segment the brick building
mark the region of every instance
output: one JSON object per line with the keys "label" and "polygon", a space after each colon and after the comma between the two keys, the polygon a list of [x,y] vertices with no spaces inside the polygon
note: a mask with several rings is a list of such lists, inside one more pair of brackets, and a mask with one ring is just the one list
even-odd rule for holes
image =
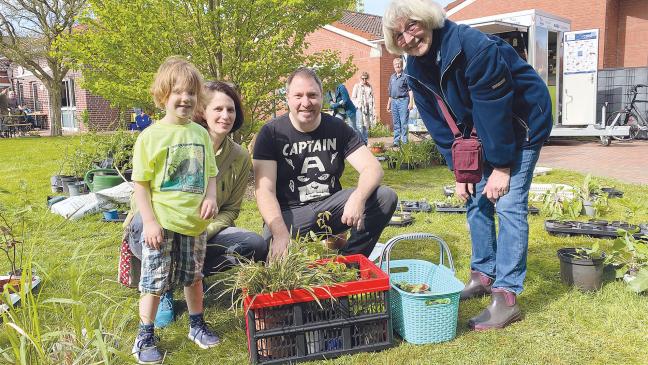
{"label": "brick building", "polygon": [[648,66],[648,0],[576,0],[568,1],[534,0],[505,1],[497,0],[458,0],[449,4],[446,9],[449,18],[455,21],[479,18],[500,14],[532,9],[537,9],[571,20],[571,30],[599,29],[599,69],[629,67],[643,67]]}
{"label": "brick building", "polygon": [[[81,76],[80,72],[71,70],[63,81],[62,96],[62,126],[65,131],[79,131],[88,130],[89,126],[102,130],[115,129],[119,113],[117,109],[111,108],[108,101],[92,94],[88,91],[79,87],[78,82]],[[33,74],[19,65],[12,63],[7,67],[7,74],[11,90],[13,90],[18,103],[27,107],[34,112],[45,114],[41,117],[42,129],[50,129],[49,93],[41,81],[36,78]],[[2,87],[2,67],[0,63],[0,87]]]}
{"label": "brick building", "polygon": [[10,63],[7,59],[0,57],[0,92],[4,91],[4,89],[8,88],[11,86],[8,75],[8,71],[9,69]]}
{"label": "brick building", "polygon": [[360,76],[363,71],[369,72],[369,82],[373,87],[375,96],[376,118],[384,124],[391,125],[391,114],[387,112],[386,107],[388,97],[387,86],[390,75],[394,72],[392,63],[395,56],[388,53],[385,47],[382,32],[382,17],[369,14],[347,11],[341,19],[316,31],[308,36],[306,40],[310,45],[307,52],[312,53],[328,49],[339,51],[342,59],[346,59],[352,55],[353,62],[357,67],[357,72],[344,83],[350,94],[356,83],[360,82]]}

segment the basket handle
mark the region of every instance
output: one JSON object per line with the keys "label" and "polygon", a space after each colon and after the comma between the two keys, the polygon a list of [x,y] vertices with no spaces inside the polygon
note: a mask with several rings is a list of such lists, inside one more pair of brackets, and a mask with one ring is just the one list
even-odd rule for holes
{"label": "basket handle", "polygon": [[394,237],[387,242],[386,246],[381,255],[378,265],[378,267],[382,267],[383,260],[386,260],[387,268],[386,272],[389,276],[390,264],[390,256],[392,248],[397,242],[411,240],[425,240],[430,239],[438,243],[440,251],[439,264],[444,266],[444,253],[448,260],[449,268],[454,274],[455,269],[452,256],[449,248],[445,242],[442,239],[435,235],[426,233],[410,233],[406,234],[402,234]]}

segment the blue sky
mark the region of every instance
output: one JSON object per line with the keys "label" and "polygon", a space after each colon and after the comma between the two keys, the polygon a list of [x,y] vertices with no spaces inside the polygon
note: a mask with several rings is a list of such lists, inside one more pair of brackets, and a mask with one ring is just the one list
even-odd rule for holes
{"label": "blue sky", "polygon": [[[364,0],[364,9],[366,13],[382,16],[387,5],[391,0]],[[444,6],[453,1],[454,0],[436,0],[440,5]]]}

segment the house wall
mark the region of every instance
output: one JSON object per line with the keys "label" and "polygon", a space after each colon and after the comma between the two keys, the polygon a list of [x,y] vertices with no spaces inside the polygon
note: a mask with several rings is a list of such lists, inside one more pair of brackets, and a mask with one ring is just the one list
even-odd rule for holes
{"label": "house wall", "polygon": [[617,62],[620,67],[639,67],[648,66],[648,0],[622,0],[620,3],[618,21],[619,34],[618,45]]}
{"label": "house wall", "polygon": [[599,68],[631,67],[648,65],[648,0],[582,0],[570,1],[536,0],[503,1],[498,0],[479,0],[449,17],[453,20],[464,20],[512,12],[534,9],[541,10],[571,20],[571,30],[599,29]]}
{"label": "house wall", "polygon": [[387,112],[386,108],[387,100],[387,84],[390,76],[393,71],[392,62],[393,56],[388,53],[382,44],[381,51],[372,53],[370,46],[323,28],[322,28],[307,36],[306,41],[310,45],[306,54],[310,54],[329,49],[333,49],[339,52],[342,60],[353,57],[352,61],[357,68],[356,73],[344,83],[351,95],[354,85],[360,81],[360,77],[363,71],[369,72],[369,82],[372,86],[374,90],[377,119],[385,125],[391,126],[391,114]]}
{"label": "house wall", "polygon": [[[76,120],[80,130],[87,131],[90,126],[83,124],[83,113],[87,110],[90,124],[100,130],[115,130],[118,126],[117,122],[119,115],[119,110],[110,107],[108,101],[81,88],[79,84],[81,76],[80,71],[70,71],[66,77],[74,80],[74,88],[76,107]],[[49,94],[42,82],[32,75],[22,76],[16,74],[17,65],[13,64],[12,66],[14,78],[11,80],[13,90],[18,90],[17,83],[23,84],[23,96],[24,104],[33,110],[33,101],[31,85],[34,84],[38,87],[38,107],[36,111],[44,112],[48,115],[44,119],[44,129],[50,129],[49,112]]]}

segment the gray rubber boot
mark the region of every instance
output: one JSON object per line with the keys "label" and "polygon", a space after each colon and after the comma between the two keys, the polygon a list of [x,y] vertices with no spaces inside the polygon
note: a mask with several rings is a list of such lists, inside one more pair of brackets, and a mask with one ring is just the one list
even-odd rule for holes
{"label": "gray rubber boot", "polygon": [[460,295],[460,300],[464,300],[487,295],[491,294],[491,287],[494,280],[480,272],[472,270],[471,272],[471,276],[470,280],[462,291]]}
{"label": "gray rubber boot", "polygon": [[499,288],[492,288],[491,301],[488,307],[477,316],[470,319],[468,323],[469,327],[477,331],[492,329],[503,328],[514,322],[522,319],[522,314],[517,302],[515,293]]}

